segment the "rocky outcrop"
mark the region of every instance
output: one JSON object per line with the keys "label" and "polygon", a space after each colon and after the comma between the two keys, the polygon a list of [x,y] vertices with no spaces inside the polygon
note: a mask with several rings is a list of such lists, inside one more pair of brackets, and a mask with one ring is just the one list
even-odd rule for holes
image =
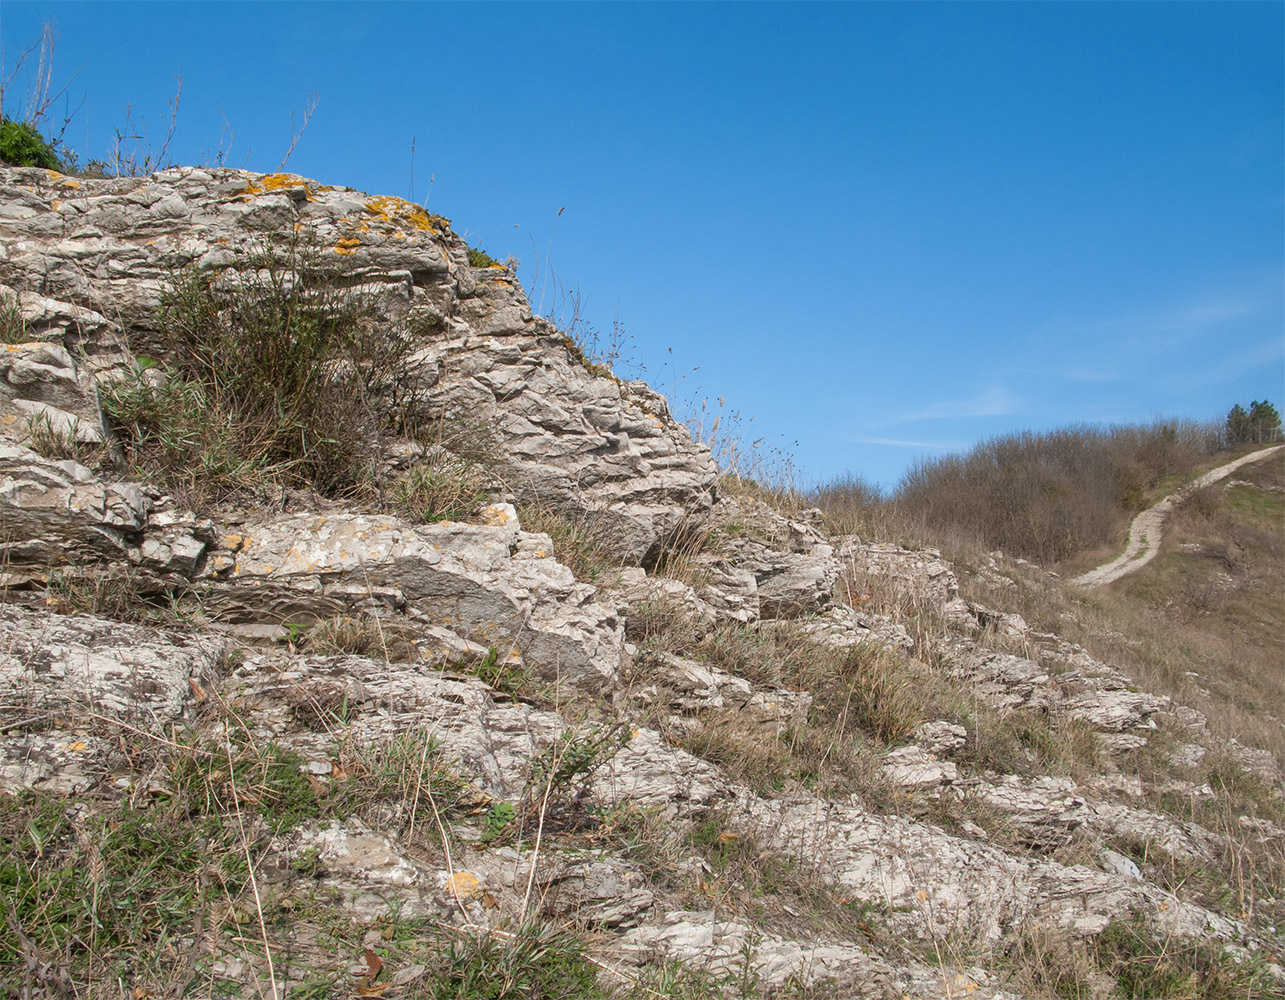
{"label": "rocky outcrop", "polygon": [[388,516],[338,515],[288,517],[249,522],[223,534],[194,585],[214,621],[259,624],[306,623],[352,611],[390,612],[452,632],[454,641],[425,641],[420,658],[441,664],[466,639],[551,682],[594,692],[615,684],[620,667],[624,626],[613,613],[595,602],[593,587],[576,582],[568,569],[555,561],[548,536],[522,532],[513,506],[504,503],[482,510],[480,525],[451,522],[413,526]]}
{"label": "rocky outcrop", "polygon": [[706,601],[746,621],[761,618],[799,618],[823,611],[829,603],[839,568],[834,551],[816,525],[820,511],[806,512],[799,518],[787,517],[753,496],[733,496],[721,502],[715,524],[715,543],[697,556],[697,564],[708,568],[712,578],[700,594]]}
{"label": "rocky outcrop", "polygon": [[[0,298],[11,306],[0,364],[0,793],[17,803],[40,795],[74,824],[77,851],[89,851],[81,819],[107,807],[201,809],[186,781],[196,765],[210,802],[247,759],[255,776],[211,827],[236,819],[239,848],[284,914],[300,884],[333,921],[355,920],[373,956],[396,919],[501,940],[535,916],[585,930],[605,974],[621,981],[673,962],[715,979],[729,996],[796,985],[838,996],[1017,999],[998,955],[1022,956],[1036,928],[1074,950],[1115,922],[1252,957],[1273,946],[1271,925],[1158,876],[1160,863],[1214,871],[1252,839],[1278,852],[1285,835],[1275,820],[1249,814],[1211,829],[1162,805],[1167,797],[1205,803],[1223,793],[1194,771],[1209,750],[1260,784],[1281,780],[1271,754],[1211,736],[1202,714],[1141,690],[1119,669],[1002,609],[967,600],[941,553],[826,536],[817,511],[779,509],[751,485],[729,481],[720,496],[712,463],[653,390],[598,369],[530,308],[510,268],[476,265],[447,222],[407,203],[282,175],[180,168],[144,178],[90,181],[34,170],[0,170]],[[494,475],[491,503],[465,519],[420,523],[381,507],[306,496],[257,496],[241,508],[189,511],[160,485],[131,481],[97,405],[99,389],[171,351],[157,317],[175,269],[194,268],[222,291],[292,254],[325,286],[354,289],[373,321],[411,333],[399,419],[441,426],[440,442],[393,441],[402,464],[468,446],[451,436],[462,427]],[[255,953],[220,948],[197,928],[185,942],[211,983],[239,996],[268,972]],[[600,547],[599,563],[576,578],[564,553],[521,503],[550,507]],[[1092,744],[1093,768],[1039,775],[1034,747],[1068,730]],[[252,819],[271,767],[308,804],[361,801],[361,806]],[[769,906],[734,896],[737,864],[790,873]],[[1176,762],[1177,776],[1144,780],[1130,769],[1139,748]],[[852,917],[823,927],[793,909],[811,899]],[[229,920],[257,922],[262,899],[228,896]],[[389,986],[410,986],[426,973],[422,963],[390,972]],[[986,742],[1012,727],[1011,763]],[[376,978],[368,959],[343,975]],[[283,972],[280,996],[307,981]]]}
{"label": "rocky outcrop", "polygon": [[412,418],[432,427],[444,419],[466,422],[476,434],[494,435],[505,479],[517,488],[521,499],[563,507],[591,520],[622,558],[636,562],[655,556],[666,539],[707,514],[714,499],[716,471],[709,455],[669,413],[665,399],[642,383],[621,381],[591,364],[550,324],[533,314],[513,272],[504,266],[470,267],[468,248],[444,220],[409,202],[316,183],[293,175],[179,168],[140,178],[90,180],[31,168],[0,170],[0,294],[17,294],[30,336],[51,346],[16,349],[0,384],[0,417],[46,420],[93,440],[92,394],[81,373],[65,363],[68,351],[86,359],[85,368],[106,378],[129,369],[129,353],[164,359],[171,349],[160,333],[158,316],[165,291],[180,268],[193,268],[213,282],[235,283],[241,270],[271,260],[308,269],[337,287],[352,288],[385,318],[418,332],[407,377],[413,388]]}

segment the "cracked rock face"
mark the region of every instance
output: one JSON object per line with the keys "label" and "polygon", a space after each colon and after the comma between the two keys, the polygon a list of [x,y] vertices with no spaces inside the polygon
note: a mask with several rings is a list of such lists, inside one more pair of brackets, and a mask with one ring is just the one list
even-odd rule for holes
{"label": "cracked rock face", "polygon": [[[346,515],[287,517],[244,525],[222,538],[225,553],[202,588],[208,612],[219,620],[276,622],[318,620],[349,609],[385,605],[417,620],[433,623],[515,662],[519,661],[547,680],[595,691],[615,682],[622,657],[623,626],[611,611],[594,602],[594,588],[576,582],[568,569],[555,560],[544,536],[524,536],[512,505],[502,504],[483,510],[483,525],[452,522],[413,526],[389,516]],[[545,546],[523,544],[544,538]]]}
{"label": "cracked rock face", "polygon": [[893,924],[910,936],[928,940],[949,933],[978,944],[995,943],[1028,920],[1046,921],[1077,934],[1095,934],[1123,912],[1144,914],[1159,926],[1182,936],[1234,938],[1243,931],[1237,922],[1179,900],[1162,890],[1126,877],[1007,854],[997,848],[953,837],[932,826],[814,799],[765,800],[744,792],[736,804],[736,824],[765,847],[806,862],[859,897],[889,908]]}
{"label": "cracked rock face", "polygon": [[[0,426],[10,440],[25,444],[40,435],[78,444],[101,444],[106,438],[94,380],[77,363],[62,342],[32,341],[26,343],[0,344]],[[0,288],[0,301],[7,294]]]}
{"label": "cracked rock face", "polygon": [[22,385],[35,385],[52,398],[38,401],[53,420],[79,418],[84,435],[93,435],[91,387],[57,355],[59,347],[88,358],[87,369],[114,378],[132,367],[124,343],[137,352],[164,359],[170,347],[158,336],[162,294],[176,269],[192,266],[215,282],[234,283],[246,261],[303,252],[311,267],[338,286],[354,287],[391,322],[403,322],[418,332],[411,371],[422,421],[463,420],[496,440],[504,476],[526,500],[574,509],[592,520],[620,557],[636,564],[655,554],[664,539],[707,514],[714,500],[716,470],[707,448],[694,444],[686,428],[672,419],[664,398],[640,382],[623,382],[583,361],[558,330],[533,314],[513,272],[503,266],[471,267],[467,247],[446,221],[398,198],[378,197],[285,174],[269,175],[226,169],[175,168],[143,178],[78,179],[31,167],[0,170],[0,283],[15,292],[42,346],[27,349],[0,373],[0,415],[24,406]]}
{"label": "cracked rock face", "polygon": [[37,574],[51,568],[111,558],[122,559],[141,535],[151,504],[137,484],[100,481],[90,470],[72,461],[51,461],[22,446],[0,442],[0,563],[10,575],[27,570]]}
{"label": "cracked rock face", "polygon": [[699,595],[733,620],[801,618],[823,611],[829,605],[839,567],[832,547],[813,522],[816,517],[788,518],[752,496],[722,498],[716,511],[718,545],[713,551],[700,553],[697,561],[710,569],[711,579]]}

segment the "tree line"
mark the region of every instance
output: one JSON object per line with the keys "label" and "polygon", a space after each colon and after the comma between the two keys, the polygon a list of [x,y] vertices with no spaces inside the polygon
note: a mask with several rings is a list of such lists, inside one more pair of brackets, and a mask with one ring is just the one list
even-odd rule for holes
{"label": "tree line", "polygon": [[1228,413],[1225,426],[1226,441],[1229,447],[1252,443],[1270,443],[1280,440],[1282,435],[1281,418],[1275,406],[1266,400],[1260,401],[1254,400],[1247,412],[1238,402]]}

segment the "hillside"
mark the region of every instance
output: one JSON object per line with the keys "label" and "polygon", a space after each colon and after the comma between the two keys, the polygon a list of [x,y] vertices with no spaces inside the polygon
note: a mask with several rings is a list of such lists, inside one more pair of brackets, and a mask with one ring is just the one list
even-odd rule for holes
{"label": "hillside", "polygon": [[995,553],[948,564],[937,551],[826,533],[822,514],[725,475],[646,384],[620,380],[532,310],[515,276],[416,205],[285,175],[179,168],[140,178],[91,180],[17,167],[0,170],[0,832],[0,985],[19,996],[594,997],[1273,997],[1285,991],[1285,809],[1279,672],[1282,462],[1268,459],[1190,500],[1150,566],[1106,590],[1079,592],[1031,563]]}

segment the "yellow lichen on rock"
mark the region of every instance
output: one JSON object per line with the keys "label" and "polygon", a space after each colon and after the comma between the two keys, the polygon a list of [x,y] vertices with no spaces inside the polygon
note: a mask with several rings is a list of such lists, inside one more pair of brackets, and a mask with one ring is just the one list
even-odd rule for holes
{"label": "yellow lichen on rock", "polygon": [[467,871],[458,871],[448,878],[446,885],[447,890],[461,899],[471,899],[481,895],[482,891],[481,883],[477,876]]}
{"label": "yellow lichen on rock", "polygon": [[252,177],[247,180],[246,187],[236,196],[242,198],[292,190],[302,188],[305,194],[306,199],[310,201],[314,200],[314,195],[306,179],[297,175],[286,173],[278,173],[259,176],[257,180]]}
{"label": "yellow lichen on rock", "polygon": [[368,199],[365,204],[366,210],[381,221],[439,235],[443,229],[449,229],[449,221],[440,216],[426,212],[422,207],[395,196],[376,196]]}

